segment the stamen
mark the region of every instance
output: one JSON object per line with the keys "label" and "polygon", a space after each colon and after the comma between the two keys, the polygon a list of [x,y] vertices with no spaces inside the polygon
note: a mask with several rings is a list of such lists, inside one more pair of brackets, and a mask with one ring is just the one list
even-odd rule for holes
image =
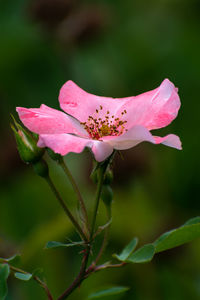
{"label": "stamen", "polygon": [[[128,131],[125,129],[124,124],[128,122],[126,121],[121,120],[118,118],[114,119],[114,115],[110,116],[109,117],[110,112],[107,110],[106,114],[103,118],[99,117],[98,119],[90,115],[88,117],[87,122],[81,122],[81,125],[83,125],[85,129],[89,134],[91,138],[97,140],[101,140],[102,137],[107,136],[117,136],[122,135],[124,131]],[[103,110],[103,106],[101,104],[99,111],[97,108],[96,110],[97,115],[101,109],[102,111]],[[126,110],[125,110],[120,114],[123,115],[126,113]]]}

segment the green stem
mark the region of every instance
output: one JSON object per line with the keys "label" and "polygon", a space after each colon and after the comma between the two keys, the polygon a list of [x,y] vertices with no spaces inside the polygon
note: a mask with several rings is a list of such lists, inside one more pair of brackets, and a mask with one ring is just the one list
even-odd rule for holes
{"label": "green stem", "polygon": [[[96,266],[96,265],[100,259],[103,253],[106,248],[108,241],[109,232],[110,224],[109,225],[109,226],[105,228],[107,229],[105,229],[103,241],[101,247],[95,260],[92,264],[95,266]],[[111,216],[109,211],[107,211],[108,219],[109,220]]]}
{"label": "green stem", "polygon": [[[45,291],[49,300],[53,300],[53,296],[51,294],[50,290],[49,290],[47,285],[37,276],[33,276],[32,278],[38,283],[40,284],[40,285]],[[29,274],[29,273],[23,270],[10,265],[9,266],[12,271],[21,273],[25,274]],[[9,263],[7,262],[5,261],[5,263]]]}
{"label": "green stem", "polygon": [[77,196],[80,206],[84,220],[87,229],[89,232],[89,225],[87,212],[84,201],[82,197],[78,187],[72,175],[65,162],[63,158],[58,161],[59,164],[62,168],[64,172],[68,178],[74,190],[77,195]]}
{"label": "green stem", "polygon": [[90,240],[92,240],[95,227],[96,220],[99,204],[101,195],[102,187],[103,187],[104,175],[107,167],[109,163],[109,159],[103,163],[99,168],[99,176],[98,180],[97,189],[95,200],[95,204],[93,216],[90,235]]}
{"label": "green stem", "polygon": [[84,251],[86,251],[82,261],[81,267],[78,275],[70,286],[64,292],[57,300],[61,300],[66,299],[79,285],[80,287],[81,282],[85,279],[85,272],[87,265],[88,260],[90,252],[90,246],[88,245],[87,249]]}
{"label": "green stem", "polygon": [[98,272],[98,271],[107,269],[112,268],[119,268],[124,266],[128,264],[125,262],[121,262],[123,263],[115,264],[110,264],[104,263],[106,264],[96,266],[92,263],[87,269],[85,272],[85,279],[92,274]]}
{"label": "green stem", "polygon": [[46,179],[46,180],[51,189],[58,201],[62,207],[66,214],[69,218],[84,241],[87,241],[87,238],[79,224],[71,213],[70,211],[61,197],[55,186],[52,181],[50,177],[48,176],[44,178]]}

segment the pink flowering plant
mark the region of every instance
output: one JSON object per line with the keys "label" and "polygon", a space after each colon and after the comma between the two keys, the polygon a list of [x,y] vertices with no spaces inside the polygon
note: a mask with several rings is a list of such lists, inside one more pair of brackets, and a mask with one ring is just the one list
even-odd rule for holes
{"label": "pink flowering plant", "polygon": [[[166,78],[158,88],[136,96],[121,98],[100,97],[86,92],[80,88],[72,81],[68,81],[62,86],[59,96],[60,107],[64,112],[49,107],[43,104],[38,108],[30,108],[16,107],[19,117],[25,128],[13,118],[12,128],[14,132],[19,153],[23,161],[32,165],[35,173],[44,178],[80,237],[79,240],[65,244],[58,241],[51,241],[46,244],[46,249],[73,246],[78,246],[82,247],[81,255],[82,261],[79,272],[69,287],[58,296],[54,298],[47,283],[43,281],[37,271],[30,273],[15,266],[18,255],[11,258],[0,258],[0,299],[5,299],[7,292],[7,278],[12,272],[17,279],[27,281],[33,279],[43,288],[48,299],[66,300],[74,290],[80,286],[83,281],[96,272],[110,268],[120,268],[130,264],[150,262],[157,253],[182,245],[200,236],[200,217],[193,218],[180,227],[165,233],[153,242],[137,248],[138,239],[134,237],[126,247],[120,252],[116,249],[119,254],[113,254],[110,261],[102,262],[102,255],[106,249],[112,218],[112,209],[113,193],[110,186],[113,177],[112,170],[112,163],[118,151],[131,148],[142,142],[149,142],[153,144],[161,144],[181,150],[182,146],[179,137],[173,134],[169,134],[163,137],[155,136],[150,131],[161,128],[170,124],[177,116],[180,106],[180,101],[177,88]],[[62,157],[71,152],[81,153],[86,147],[90,149],[94,162],[94,167],[91,173],[91,178],[97,185],[92,216],[88,215],[87,206],[71,173]],[[68,204],[61,196],[50,176],[48,166],[43,156],[45,152],[63,169],[76,193],[79,211],[78,217],[69,209]],[[119,286],[108,289],[98,291],[89,296],[90,299],[126,292],[129,287]],[[100,227],[96,223],[100,200],[104,203],[107,214],[107,223]],[[93,250],[96,238],[100,233],[103,237],[101,245],[97,252]]]}

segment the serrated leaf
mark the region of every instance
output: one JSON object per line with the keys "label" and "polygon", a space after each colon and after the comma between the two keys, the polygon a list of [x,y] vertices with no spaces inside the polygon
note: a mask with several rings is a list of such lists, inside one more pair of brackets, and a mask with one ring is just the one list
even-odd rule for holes
{"label": "serrated leaf", "polygon": [[89,298],[87,299],[95,299],[118,294],[125,292],[129,290],[129,287],[119,286],[115,286],[117,287],[113,287],[97,291],[97,292],[93,293],[87,297]]}
{"label": "serrated leaf", "polygon": [[139,240],[135,237],[123,250],[119,255],[115,254],[113,256],[119,260],[121,261],[125,261],[132,253],[135,249],[137,245],[138,241]]}
{"label": "serrated leaf", "polygon": [[145,263],[151,261],[155,253],[155,248],[153,244],[147,244],[137,250],[128,257],[127,262],[136,263]]}
{"label": "serrated leaf", "polygon": [[21,260],[21,256],[18,254],[15,255],[5,260],[10,264],[8,265],[11,265],[16,266]]}
{"label": "serrated leaf", "polygon": [[3,300],[4,300],[6,296],[8,291],[7,286],[7,280],[10,273],[10,269],[8,264],[0,264],[0,299]]}
{"label": "serrated leaf", "polygon": [[53,241],[49,241],[48,243],[47,241],[47,245],[46,243],[45,249],[57,248],[62,247],[67,247],[80,246],[84,244],[85,243],[81,241],[79,242],[74,242],[66,244],[64,243]]}
{"label": "serrated leaf", "polygon": [[28,273],[25,273],[15,272],[15,274],[14,274],[17,279],[25,281],[29,281],[32,277],[32,274]]}

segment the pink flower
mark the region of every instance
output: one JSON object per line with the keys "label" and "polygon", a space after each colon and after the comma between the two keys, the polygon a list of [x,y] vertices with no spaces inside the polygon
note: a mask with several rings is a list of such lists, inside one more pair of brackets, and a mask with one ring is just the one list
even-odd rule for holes
{"label": "pink flower", "polygon": [[59,100],[61,108],[66,112],[66,114],[42,104],[40,108],[27,109],[18,106],[17,111],[21,120],[26,127],[31,131],[39,134],[38,147],[50,147],[54,152],[65,155],[70,152],[81,153],[85,147],[91,148],[96,160],[100,162],[110,156],[114,149],[118,150],[129,149],[144,141],[150,142],[154,144],[162,144],[179,149],[181,149],[181,143],[179,137],[173,134],[162,137],[153,136],[150,132],[150,130],[161,128],[166,126],[172,122],[177,116],[180,105],[180,100],[177,92],[177,88],[166,78],[158,88],[134,97],[116,98],[102,97],[90,94],[81,89],[73,81],[67,81],[60,90]]}

